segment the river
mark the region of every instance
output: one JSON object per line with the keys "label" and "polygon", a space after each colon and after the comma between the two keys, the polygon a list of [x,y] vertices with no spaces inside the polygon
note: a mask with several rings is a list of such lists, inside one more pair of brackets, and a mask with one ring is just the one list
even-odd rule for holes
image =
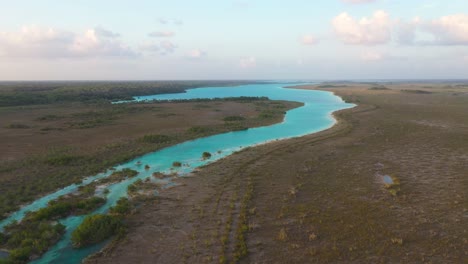
{"label": "river", "polygon": [[[254,128],[242,131],[230,132],[189,141],[138,157],[126,163],[114,166],[118,170],[129,168],[139,172],[137,177],[108,186],[107,203],[93,213],[105,213],[119,198],[127,195],[127,186],[139,179],[149,178],[153,172],[158,171],[165,173],[176,172],[182,176],[201,166],[218,160],[244,148],[266,143],[270,141],[302,136],[330,128],[336,121],[331,114],[335,111],[352,107],[355,105],[346,103],[339,97],[330,92],[310,90],[283,88],[291,83],[268,83],[266,84],[256,84],[231,87],[212,87],[191,89],[184,93],[135,97],[135,101],[207,98],[218,98],[248,96],[264,96],[274,100],[284,100],[302,102],[304,106],[288,111],[283,122],[269,126]],[[59,221],[66,226],[66,233],[61,240],[39,259],[32,263],[38,264],[47,263],[79,263],[89,255],[103,248],[105,243],[79,250],[71,248],[70,237],[72,232],[82,221],[85,216],[74,216]],[[80,185],[85,185],[95,180],[109,175],[113,172],[109,170],[103,173],[89,177],[80,184],[73,184],[37,200],[30,204],[23,207],[0,223],[0,230],[6,225],[14,220],[21,220],[27,211],[34,211],[47,206],[48,202],[68,193],[75,192]],[[208,160],[202,160],[202,152],[210,152],[213,156]],[[177,168],[171,167],[174,161],[180,161],[184,166]],[[144,165],[150,165],[151,170],[145,170]]]}

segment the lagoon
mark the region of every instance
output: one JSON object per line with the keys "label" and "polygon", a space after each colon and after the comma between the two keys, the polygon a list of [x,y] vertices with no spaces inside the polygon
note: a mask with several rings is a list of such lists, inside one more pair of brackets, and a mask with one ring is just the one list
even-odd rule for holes
{"label": "lagoon", "polygon": [[[272,141],[302,136],[330,128],[336,121],[331,114],[335,111],[352,107],[355,105],[346,103],[339,97],[330,92],[285,88],[292,83],[268,83],[266,84],[256,84],[231,87],[212,87],[192,89],[188,90],[184,93],[134,97],[135,101],[192,99],[199,98],[219,98],[249,96],[267,97],[272,100],[285,100],[303,102],[304,106],[288,111],[283,122],[273,125],[226,133],[193,140],[169,147],[134,159],[126,163],[115,166],[117,170],[129,168],[139,172],[137,177],[108,186],[107,203],[93,213],[105,213],[121,197],[126,196],[128,186],[137,180],[148,178],[155,171],[166,173],[176,172],[182,177],[196,168],[220,159],[244,148],[266,143]],[[89,255],[101,249],[105,243],[88,248],[77,250],[72,248],[70,242],[71,233],[83,220],[84,216],[75,216],[59,221],[67,227],[65,236],[44,255],[32,263],[79,263]],[[75,192],[79,186],[88,184],[93,181],[109,175],[113,172],[110,170],[103,173],[89,177],[80,184],[71,185],[54,193],[41,198],[19,210],[0,223],[0,230],[7,224],[14,220],[21,220],[27,211],[34,211],[46,206],[48,202],[62,195]],[[208,160],[202,160],[202,152],[210,152],[213,156]],[[180,161],[184,166],[177,168],[171,167],[174,161]],[[151,170],[145,170],[144,165],[150,165]],[[167,180],[168,185],[173,184]]]}

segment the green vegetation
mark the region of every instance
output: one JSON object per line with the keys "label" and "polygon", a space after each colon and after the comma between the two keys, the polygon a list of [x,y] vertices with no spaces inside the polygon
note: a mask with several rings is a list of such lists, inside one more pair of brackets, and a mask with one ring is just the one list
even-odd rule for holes
{"label": "green vegetation", "polygon": [[42,116],[37,119],[39,121],[46,121],[57,120],[62,118],[64,117],[52,114],[49,114]]}
{"label": "green vegetation", "polygon": [[262,111],[259,116],[260,119],[268,119],[273,117],[278,113],[273,112],[275,111],[265,110],[267,111]]}
{"label": "green vegetation", "polygon": [[61,219],[66,217],[70,215],[80,215],[89,213],[93,211],[105,203],[106,199],[99,197],[93,197],[85,199],[81,199],[81,197],[72,197],[68,198],[61,198],[57,200],[50,202],[48,206],[30,214],[30,218],[32,221],[55,220]]}
{"label": "green vegetation", "polygon": [[409,90],[405,89],[400,91],[404,93],[417,94],[432,94],[432,92],[421,90]]}
{"label": "green vegetation", "polygon": [[338,85],[326,84],[324,85],[319,85],[318,88],[340,88],[349,87],[346,85]]}
{"label": "green vegetation", "polygon": [[202,157],[202,159],[207,160],[205,159],[210,159],[212,156],[212,154],[208,152],[203,152]]}
{"label": "green vegetation", "polygon": [[[71,139],[70,145],[57,147],[53,144],[43,150],[12,161],[5,160],[0,163],[0,175],[2,179],[0,186],[0,219],[6,217],[8,213],[17,210],[21,204],[28,203],[42,194],[46,194],[73,183],[80,183],[84,176],[100,173],[112,166],[129,161],[135,157],[170,145],[200,137],[231,131],[242,130],[278,121],[284,111],[275,109],[276,105],[266,98],[260,97],[242,97],[238,98],[208,99],[207,102],[230,101],[258,104],[258,111],[265,109],[276,111],[279,115],[271,115],[271,119],[267,118],[247,117],[243,120],[200,126],[195,126],[187,130],[165,135],[157,134],[149,134],[139,137],[129,136],[120,140],[85,148],[76,146],[76,140]],[[77,130],[72,133],[76,135],[83,135],[80,133],[92,133],[94,127],[110,124],[135,113],[143,113],[149,116],[154,116],[154,112],[166,108],[145,103],[137,104],[110,104],[106,101],[90,101],[78,102],[72,104],[73,111],[60,113],[52,111],[57,107],[62,109],[62,104],[43,106],[3,107],[7,111],[15,111],[20,110],[29,115],[37,108],[44,111],[31,118],[31,133],[35,138],[47,134],[52,134],[62,137],[69,133],[59,132],[74,129],[85,128],[90,130],[81,132]],[[18,90],[27,91],[33,89],[31,84],[27,84],[22,88],[18,86],[8,88],[5,84],[0,84],[0,95]],[[30,93],[49,93],[55,89],[44,88],[41,83],[36,91]],[[115,175],[98,181],[102,184],[106,184],[112,181],[119,181]],[[97,182],[87,187],[82,187],[81,191],[94,192]],[[181,100],[180,103],[188,102],[193,100]],[[291,103],[288,107],[297,106]],[[66,89],[74,89],[73,85]],[[67,101],[60,101],[64,103],[71,104]],[[5,123],[13,123],[14,120]],[[9,133],[15,133],[12,129]]]}
{"label": "green vegetation", "polygon": [[244,121],[238,121],[236,122],[225,122],[224,127],[230,131],[237,131],[246,130],[250,127],[249,126],[245,124],[248,122]]}
{"label": "green vegetation", "polygon": [[368,89],[370,90],[381,91],[388,90],[392,90],[382,85],[380,86],[374,86],[370,88]]}
{"label": "green vegetation", "polygon": [[4,237],[0,244],[1,247],[9,250],[9,256],[6,263],[27,263],[35,256],[41,255],[48,250],[49,247],[57,242],[65,231],[65,226],[59,223],[55,223],[48,221],[32,221],[27,219],[18,224],[19,223],[14,223],[6,227],[3,235]]}
{"label": "green vegetation", "polygon": [[96,184],[104,184],[120,182],[127,179],[132,178],[138,175],[138,172],[134,170],[127,168],[121,169],[123,170],[113,172],[112,174],[107,177],[103,178],[96,182]]}
{"label": "green vegetation", "polygon": [[[47,193],[72,183],[80,182],[83,176],[96,174],[111,166],[128,161],[137,156],[153,151],[171,144],[203,136],[229,131],[246,129],[248,125],[238,124],[227,126],[218,126],[192,127],[186,134],[167,137],[162,135],[143,137],[144,138],[123,143],[107,145],[99,148],[94,154],[79,153],[79,149],[68,147],[54,148],[42,155],[34,156],[19,162],[11,163],[0,166],[0,173],[8,174],[19,171],[18,177],[0,186],[0,218],[5,217],[6,213],[16,210],[20,204],[31,201],[40,193]],[[126,177],[132,177],[132,174],[126,175],[116,173],[99,181],[102,184],[123,180]],[[255,125],[257,121],[254,120],[249,126]],[[36,175],[32,181],[31,175]]]}
{"label": "green vegetation", "polygon": [[207,127],[199,126],[193,126],[195,127],[191,127],[188,131],[189,133],[197,135],[206,134],[210,133],[211,129]]}
{"label": "green vegetation", "polygon": [[166,135],[154,134],[150,134],[152,135],[146,135],[144,136],[140,139],[142,142],[156,144],[162,144],[171,142],[174,139],[170,136]]}
{"label": "green vegetation", "polygon": [[134,184],[130,184],[127,188],[127,193],[131,195],[132,194],[136,193],[138,190],[137,186]]}
{"label": "green vegetation", "polygon": [[73,231],[71,239],[72,243],[75,248],[81,248],[101,242],[117,234],[122,234],[125,230],[124,226],[120,218],[115,216],[96,214],[98,215],[87,216],[79,226]]}
{"label": "green vegetation", "polygon": [[[268,97],[257,97],[241,96],[239,97],[235,97],[213,98],[204,98],[184,99],[162,100],[157,100],[142,102],[141,103],[176,103],[197,102],[202,102],[223,101],[229,101],[245,103],[260,101],[269,101]],[[200,104],[193,108],[196,108],[194,109],[207,108],[211,108],[211,106],[207,107],[209,105]]]}
{"label": "green vegetation", "polygon": [[117,119],[124,114],[132,114],[141,112],[147,110],[147,109],[141,107],[137,107],[125,104],[118,104],[116,105],[110,105],[101,109],[97,110],[86,111],[73,114],[67,117],[71,121],[67,122],[68,128],[77,129],[88,129],[112,124],[113,121]]}
{"label": "green vegetation", "polygon": [[166,175],[160,172],[156,172],[152,173],[152,176],[156,178],[161,179],[166,177]]}
{"label": "green vegetation", "polygon": [[115,215],[124,216],[128,214],[132,209],[132,205],[130,201],[125,197],[121,197],[117,202],[117,203],[114,207],[110,208],[109,212],[111,215]]}
{"label": "green vegetation", "polygon": [[0,248],[5,248],[9,250],[10,255],[8,261],[12,263],[24,263],[29,262],[33,256],[39,256],[46,252],[49,247],[53,245],[58,241],[65,231],[65,227],[56,221],[67,217],[71,215],[81,215],[89,213],[95,210],[100,206],[104,204],[106,200],[100,197],[88,197],[88,194],[83,194],[76,196],[62,196],[58,199],[49,202],[48,206],[37,211],[33,212],[28,212],[24,219],[20,222],[14,222],[5,228],[4,233],[0,233]]}
{"label": "green vegetation", "polygon": [[207,86],[226,86],[242,84],[246,82],[234,81],[156,81],[143,81],[139,82],[9,82],[0,84],[0,107],[5,106],[12,106],[56,103],[67,102],[105,102],[123,100],[131,100],[133,96],[139,96],[169,93],[183,93],[186,89]]}
{"label": "green vegetation", "polygon": [[397,197],[400,192],[400,181],[397,177],[393,176],[390,176],[392,180],[392,183],[386,184],[385,183],[385,187],[392,196]]}
{"label": "green vegetation", "polygon": [[236,232],[236,243],[234,255],[236,262],[237,262],[248,254],[248,248],[246,238],[247,232],[249,231],[248,222],[248,211],[253,210],[248,208],[251,201],[254,191],[254,184],[251,176],[248,179],[247,189],[240,206],[241,206],[240,211],[238,217],[238,222]]}
{"label": "green vegetation", "polygon": [[69,148],[59,148],[57,149],[52,149],[44,158],[44,163],[48,165],[55,166],[62,166],[71,165],[74,163],[79,163],[82,157],[73,154]]}
{"label": "green vegetation", "polygon": [[229,117],[225,117],[223,120],[227,122],[230,122],[241,121],[245,120],[245,117],[239,116],[227,116]]}
{"label": "green vegetation", "polygon": [[18,123],[11,123],[13,124],[6,125],[5,128],[14,129],[26,129],[31,127],[29,126],[24,124]]}

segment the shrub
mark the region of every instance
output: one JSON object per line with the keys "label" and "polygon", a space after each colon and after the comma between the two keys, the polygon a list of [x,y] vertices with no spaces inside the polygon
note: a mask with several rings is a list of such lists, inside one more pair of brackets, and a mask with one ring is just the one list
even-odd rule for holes
{"label": "shrub", "polygon": [[80,198],[76,199],[76,198],[62,200],[52,201],[48,206],[30,214],[28,218],[34,221],[51,220],[55,220],[66,217],[73,214],[77,215],[89,213],[89,212],[93,211],[100,206],[105,203],[106,199],[99,197],[92,197],[90,198],[81,200]]}
{"label": "shrub", "polygon": [[18,123],[14,123],[10,124],[4,127],[11,129],[24,129],[31,128],[27,125]]}
{"label": "shrub", "polygon": [[103,178],[99,180],[99,184],[104,184],[112,182],[120,182],[124,180],[129,178],[133,178],[138,175],[138,172],[134,170],[127,168],[124,169],[119,171],[117,171],[113,172],[110,176]]}
{"label": "shrub", "polygon": [[132,206],[128,198],[123,197],[118,200],[116,205],[115,206],[110,208],[110,213],[114,215],[118,215],[123,216],[127,214],[131,211]]}
{"label": "shrub", "polygon": [[400,91],[404,93],[419,94],[432,94],[432,92],[421,90],[402,90]]}
{"label": "shrub", "polygon": [[278,234],[277,239],[280,241],[286,241],[288,237],[286,232],[285,228],[281,228],[281,229]]}
{"label": "shrub", "polygon": [[31,247],[20,247],[22,248],[15,249],[10,251],[9,259],[13,260],[14,261],[13,263],[17,262],[18,263],[27,263],[30,259],[30,255],[32,254],[32,250]]}
{"label": "shrub", "polygon": [[369,90],[390,90],[390,89],[384,86],[376,86],[369,88]]}
{"label": "shrub", "polygon": [[208,152],[203,152],[202,157],[205,161],[205,159],[210,159],[212,156],[212,154]]}
{"label": "shrub", "polygon": [[245,119],[245,118],[241,116],[228,116],[229,117],[225,117],[223,120],[227,122],[240,121],[246,120]]}
{"label": "shrub", "polygon": [[143,136],[140,140],[143,142],[155,144],[161,144],[170,142],[173,139],[169,136],[165,135],[154,134],[150,134],[152,135],[147,135]]}
{"label": "shrub", "polygon": [[166,177],[167,176],[162,173],[158,172],[155,172],[151,175],[156,178],[162,179]]}
{"label": "shrub", "polygon": [[192,127],[188,130],[189,133],[196,134],[204,134],[210,132],[210,129],[206,127],[196,126]]}
{"label": "shrub", "polygon": [[123,228],[123,224],[119,218],[113,216],[99,214],[86,217],[80,225],[73,231],[71,239],[72,243],[75,248],[81,248],[98,243],[120,232]]}
{"label": "shrub", "polygon": [[33,221],[29,219],[21,222],[21,223],[16,222],[5,227],[5,234],[1,246],[10,249],[10,254],[4,263],[28,263],[34,255],[41,255],[48,250],[49,247],[57,242],[61,236],[65,231],[65,227],[61,224],[55,224],[51,222],[41,221]]}
{"label": "shrub", "polygon": [[39,121],[47,121],[60,119],[61,117],[57,115],[51,114],[49,114],[47,115],[42,116],[36,119]]}
{"label": "shrub", "polygon": [[131,194],[132,193],[134,193],[138,190],[135,184],[130,184],[127,188],[127,192]]}

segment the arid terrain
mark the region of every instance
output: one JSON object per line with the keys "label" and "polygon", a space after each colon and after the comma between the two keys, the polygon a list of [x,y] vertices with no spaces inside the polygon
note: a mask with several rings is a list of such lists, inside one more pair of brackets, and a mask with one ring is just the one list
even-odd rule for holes
{"label": "arid terrain", "polygon": [[389,84],[385,85],[339,83],[302,88],[328,90],[359,106],[335,113],[339,123],[329,130],[299,138],[275,142],[245,150],[201,169],[190,177],[179,179],[180,186],[161,192],[159,197],[141,206],[128,219],[129,230],[125,238],[114,242],[101,252],[89,259],[88,263],[361,263],[468,263],[468,253],[468,86],[437,84]]}

